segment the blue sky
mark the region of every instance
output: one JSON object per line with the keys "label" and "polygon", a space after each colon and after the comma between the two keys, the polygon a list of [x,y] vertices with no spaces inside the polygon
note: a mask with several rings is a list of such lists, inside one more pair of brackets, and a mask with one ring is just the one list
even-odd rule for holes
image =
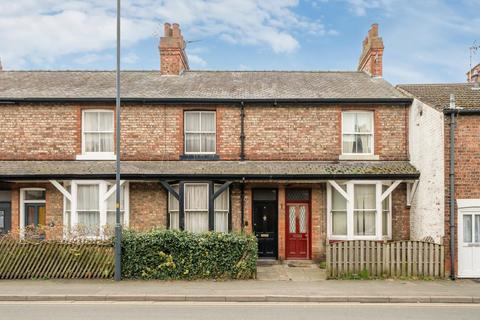
{"label": "blue sky", "polygon": [[[126,69],[159,69],[158,42],[164,22],[179,22],[186,40],[195,41],[188,44],[187,51],[192,69],[227,70],[355,70],[361,49],[361,43],[372,22],[378,22],[385,46],[384,61],[384,77],[393,84],[406,83],[464,82],[469,63],[469,48],[475,40],[480,44],[480,0],[421,0],[182,0],[124,0],[123,11],[122,67]],[[56,0],[17,0],[0,4],[0,56],[5,70],[30,69],[113,69],[115,65],[115,1],[81,0],[74,1]],[[480,62],[480,51],[474,57],[474,63]]]}

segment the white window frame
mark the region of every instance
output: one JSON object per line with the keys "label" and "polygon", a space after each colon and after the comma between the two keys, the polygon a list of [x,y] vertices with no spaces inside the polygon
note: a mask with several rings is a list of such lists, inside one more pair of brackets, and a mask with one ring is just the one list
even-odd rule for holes
{"label": "white window frame", "polygon": [[[347,111],[342,111],[341,122],[341,147],[342,155],[349,156],[374,156],[375,150],[375,128],[374,115],[374,111],[356,110],[351,110]],[[344,132],[344,122],[344,114],[358,114],[360,113],[369,114],[371,118],[371,126],[372,130],[371,133]],[[344,138],[344,135],[356,135],[359,134],[364,134],[362,135],[371,134],[371,153],[346,153],[343,148],[344,146],[343,142]]]}
{"label": "white window frame", "polygon": [[[187,186],[191,186],[198,185],[206,186],[206,196],[207,204],[206,208],[207,216],[207,226],[209,222],[209,191],[210,193],[209,187],[210,187],[208,183],[202,182],[190,182],[188,183],[184,183],[184,193]],[[194,209],[187,209],[186,206],[186,199],[185,195],[183,201],[184,215],[186,216],[188,211],[189,212],[205,212],[204,210]],[[186,218],[185,221],[184,229],[187,230],[186,222]],[[210,228],[207,228],[207,232],[208,230]]]}
{"label": "white window frame", "polygon": [[[217,133],[216,126],[216,111],[184,111],[184,125],[183,123],[184,129],[184,153],[187,155],[212,155],[216,154]],[[214,145],[215,146],[214,151],[210,152],[187,152],[186,147],[186,138],[188,133],[197,134],[212,134],[212,132],[215,136]],[[186,115],[190,113],[199,113],[200,115],[200,124],[202,115],[203,114],[209,113],[214,115],[214,126],[215,130],[213,131],[201,131],[187,131],[186,119]],[[203,139],[200,139],[200,144],[202,140]],[[202,149],[201,146],[200,149]]]}
{"label": "white window frame", "polygon": [[24,238],[25,233],[24,233],[26,225],[25,224],[25,204],[32,203],[46,204],[46,193],[45,195],[45,199],[43,200],[27,200],[25,199],[25,195],[26,191],[43,191],[47,192],[45,188],[35,187],[29,187],[25,188],[21,188],[20,191],[19,199],[20,205],[19,211],[20,215],[19,223],[20,227],[20,238]]}
{"label": "white window frame", "polygon": [[[348,198],[344,200],[346,201],[347,221],[347,235],[332,235],[332,186],[327,182],[327,236],[328,240],[390,240],[392,237],[392,195],[391,193],[386,197],[389,197],[390,211],[389,216],[388,214],[387,236],[382,236],[383,225],[382,227],[383,210],[382,201],[381,199],[383,190],[382,189],[382,185],[390,186],[391,182],[385,181],[359,180],[353,180],[349,181],[339,182],[340,185],[346,185],[346,194]],[[376,204],[375,227],[375,235],[354,235],[354,187],[356,185],[376,185],[376,196],[375,200]]]}
{"label": "white window frame", "polygon": [[[86,109],[82,111],[82,117],[81,121],[82,125],[81,132],[81,154],[76,157],[77,160],[115,160],[115,152],[85,152],[85,120],[86,119],[85,114],[88,113],[112,113],[113,129],[112,133],[114,141],[115,139],[115,126],[114,111],[107,109]],[[113,140],[113,146],[115,150],[115,144]],[[109,131],[105,133],[110,133]]]}
{"label": "white window frame", "polygon": [[[63,183],[65,187],[69,185],[71,186],[71,196],[72,200],[70,204],[70,225],[66,225],[67,217],[66,204],[68,200],[64,195],[63,215],[64,227],[64,236],[68,236],[68,228],[74,228],[78,223],[77,200],[78,200],[77,193],[78,185],[99,185],[99,207],[100,217],[99,236],[83,236],[90,239],[104,238],[106,233],[104,233],[107,220],[108,205],[108,201],[105,197],[109,189],[115,186],[112,182],[103,180],[73,180]],[[128,227],[129,223],[129,182],[124,182],[123,187],[125,188],[124,195],[124,218],[123,225]]]}

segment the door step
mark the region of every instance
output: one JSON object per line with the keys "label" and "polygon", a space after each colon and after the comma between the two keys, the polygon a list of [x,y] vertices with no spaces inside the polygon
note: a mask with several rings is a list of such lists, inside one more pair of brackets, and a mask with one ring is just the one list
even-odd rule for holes
{"label": "door step", "polygon": [[288,267],[310,267],[316,264],[311,260],[286,260],[282,263],[288,265]]}
{"label": "door step", "polygon": [[275,259],[271,259],[259,258],[261,259],[257,259],[257,266],[265,266],[278,265],[281,263],[277,260]]}

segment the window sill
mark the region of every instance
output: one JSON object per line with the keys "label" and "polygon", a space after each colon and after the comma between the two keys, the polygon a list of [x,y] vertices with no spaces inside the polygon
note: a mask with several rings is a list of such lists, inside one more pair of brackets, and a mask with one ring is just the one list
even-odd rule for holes
{"label": "window sill", "polygon": [[101,153],[97,154],[81,154],[76,156],[76,160],[114,160],[116,159],[116,155],[112,153]]}
{"label": "window sill", "polygon": [[180,160],[219,160],[219,156],[216,154],[182,154],[184,155],[180,155]]}
{"label": "window sill", "polygon": [[379,160],[379,156],[377,155],[359,154],[343,154],[339,156],[339,160]]}

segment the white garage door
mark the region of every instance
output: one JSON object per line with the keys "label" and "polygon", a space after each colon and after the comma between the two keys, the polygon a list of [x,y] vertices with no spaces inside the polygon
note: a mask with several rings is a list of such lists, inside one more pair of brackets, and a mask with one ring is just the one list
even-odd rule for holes
{"label": "white garage door", "polygon": [[476,278],[480,277],[480,208],[473,209],[473,208],[459,209],[458,222],[458,276],[468,278]]}

